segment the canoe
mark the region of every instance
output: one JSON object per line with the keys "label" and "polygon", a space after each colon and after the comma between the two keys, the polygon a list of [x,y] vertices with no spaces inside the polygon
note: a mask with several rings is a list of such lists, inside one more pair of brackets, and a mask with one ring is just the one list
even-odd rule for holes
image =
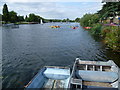
{"label": "canoe", "polygon": [[91,90],[91,88],[111,88],[109,89],[114,88],[118,88],[118,83],[119,83],[118,81],[119,77],[118,73],[119,71],[119,67],[111,60],[105,62],[101,61],[85,61],[81,60],[78,58],[77,57],[74,63],[72,71],[70,80],[69,87],[73,89],[89,89]]}
{"label": "canoe", "polygon": [[31,88],[38,89],[36,88],[49,89],[64,88],[68,88],[69,83],[68,85],[70,78],[70,68],[66,67],[62,67],[50,66],[46,66],[42,68],[38,73],[25,87],[26,90]]}
{"label": "canoe", "polygon": [[93,27],[83,27],[86,29],[91,29]]}

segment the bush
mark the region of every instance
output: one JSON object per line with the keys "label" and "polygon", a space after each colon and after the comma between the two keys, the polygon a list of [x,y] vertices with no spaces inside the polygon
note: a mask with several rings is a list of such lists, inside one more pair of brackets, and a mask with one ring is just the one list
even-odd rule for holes
{"label": "bush", "polygon": [[100,24],[94,24],[91,29],[90,32],[92,35],[96,36],[100,36],[101,34],[101,29],[102,25]]}
{"label": "bush", "polygon": [[98,23],[99,19],[98,17],[100,16],[97,14],[85,14],[80,20],[80,22],[81,26],[85,27],[92,26],[94,24]]}
{"label": "bush", "polygon": [[120,30],[118,30],[118,27],[112,26],[106,26],[108,27],[103,27],[103,29],[101,33],[101,34],[104,38],[104,40],[108,47],[109,47],[116,51],[120,51]]}

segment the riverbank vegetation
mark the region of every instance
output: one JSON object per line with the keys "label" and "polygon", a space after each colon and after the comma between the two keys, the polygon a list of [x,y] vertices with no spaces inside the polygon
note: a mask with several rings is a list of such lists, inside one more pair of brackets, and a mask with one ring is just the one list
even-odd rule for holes
{"label": "riverbank vegetation", "polygon": [[[90,31],[91,35],[96,36],[103,39],[101,40],[110,48],[115,51],[120,52],[120,25],[119,27],[120,23],[120,20],[118,20],[119,15],[120,17],[120,12],[118,7],[120,7],[120,2],[108,2],[104,4],[101,10],[94,14],[85,14],[81,19],[80,17],[80,22],[81,26],[86,27],[91,27],[91,29],[89,29],[89,33]],[[107,24],[109,25],[104,25]]]}

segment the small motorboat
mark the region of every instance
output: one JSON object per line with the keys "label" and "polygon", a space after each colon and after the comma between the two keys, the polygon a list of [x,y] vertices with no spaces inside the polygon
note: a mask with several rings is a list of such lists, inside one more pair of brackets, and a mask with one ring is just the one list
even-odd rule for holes
{"label": "small motorboat", "polygon": [[110,90],[114,88],[118,88],[119,84],[118,86],[119,82],[118,83],[119,78],[119,74],[118,76],[119,68],[112,60],[110,60],[105,62],[101,61],[85,61],[81,60],[78,58],[76,58],[75,63],[74,63],[71,75],[70,84],[69,82],[69,87],[73,89],[82,89],[80,90],[84,89],[83,90],[89,89],[92,90],[90,89],[94,90],[94,88],[105,88],[109,89],[110,87]]}
{"label": "small motorboat", "polygon": [[31,88],[36,89],[34,88],[38,89],[37,88],[41,89],[39,88],[46,89],[52,89],[63,88],[61,89],[66,88],[68,88],[70,77],[70,68],[66,67],[62,67],[50,66],[46,66],[42,68],[38,73],[25,87],[25,89],[29,89],[28,90]]}

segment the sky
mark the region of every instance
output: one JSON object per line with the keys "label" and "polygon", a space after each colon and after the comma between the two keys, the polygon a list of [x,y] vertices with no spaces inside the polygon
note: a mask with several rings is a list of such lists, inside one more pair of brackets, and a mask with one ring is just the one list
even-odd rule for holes
{"label": "sky", "polygon": [[6,3],[8,7],[9,12],[10,11],[14,10],[13,11],[17,12],[17,15],[23,15],[25,16],[31,14],[29,13],[33,13],[47,19],[64,19],[68,18],[73,20],[74,19],[78,17],[81,18],[84,14],[89,13],[95,13],[101,9],[103,4],[100,0],[97,1],[97,2],[93,0],[86,0],[88,1],[84,0],[85,1],[81,0],[82,1],[74,0],[74,3],[73,1],[72,3],[73,0],[64,0],[64,2],[62,2],[58,0],[57,1],[49,0],[47,2],[44,0],[40,1],[36,0],[33,1],[29,0],[2,0],[0,3],[0,11],[1,11],[0,13],[2,13],[3,5]]}

